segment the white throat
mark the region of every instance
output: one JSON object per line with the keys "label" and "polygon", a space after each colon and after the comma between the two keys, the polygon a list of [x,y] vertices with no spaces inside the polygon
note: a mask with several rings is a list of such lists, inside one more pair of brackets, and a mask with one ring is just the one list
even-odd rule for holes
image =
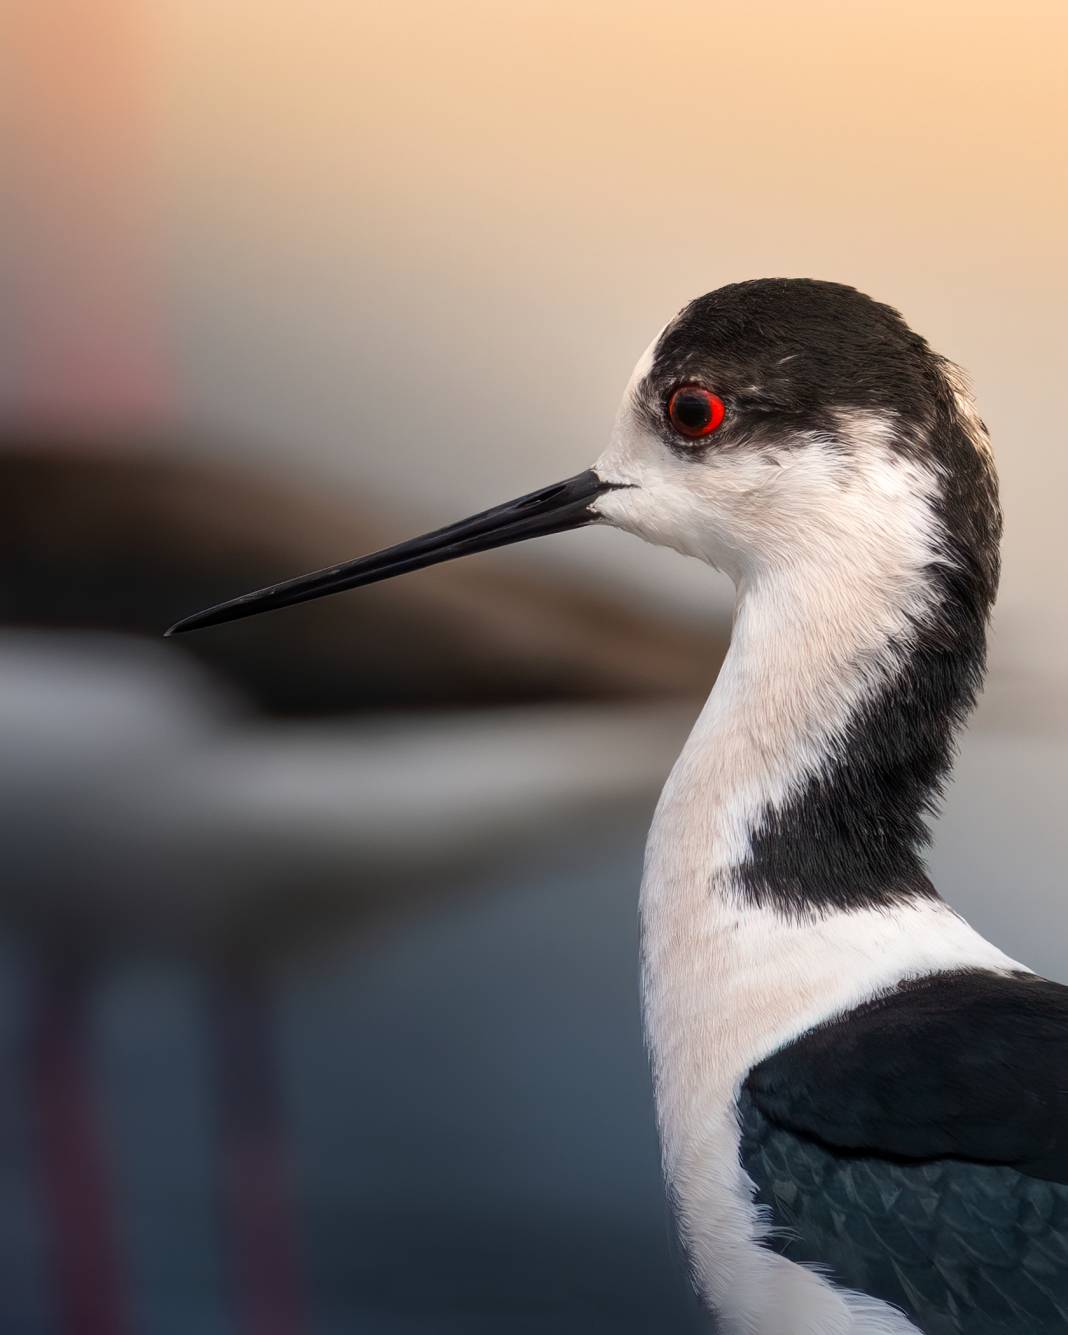
{"label": "white throat", "polygon": [[[696,879],[725,876],[745,859],[752,833],[764,808],[781,806],[832,760],[837,749],[845,746],[848,723],[869,696],[896,670],[916,616],[922,616],[930,590],[921,568],[859,574],[844,570],[840,561],[836,570],[805,563],[776,574],[758,573],[740,583],[730,649],[717,681],[672,772],[659,803],[650,847],[670,846],[674,860],[684,853],[692,860],[688,872]],[[906,595],[890,600],[888,587]]]}

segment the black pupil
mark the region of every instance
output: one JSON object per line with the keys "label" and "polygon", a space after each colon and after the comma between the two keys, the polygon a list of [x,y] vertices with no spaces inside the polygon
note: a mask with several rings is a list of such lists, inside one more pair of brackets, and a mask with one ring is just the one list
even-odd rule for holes
{"label": "black pupil", "polygon": [[673,416],[677,424],[685,430],[696,432],[708,426],[712,416],[712,409],[707,395],[699,391],[681,391],[676,394],[673,405]]}

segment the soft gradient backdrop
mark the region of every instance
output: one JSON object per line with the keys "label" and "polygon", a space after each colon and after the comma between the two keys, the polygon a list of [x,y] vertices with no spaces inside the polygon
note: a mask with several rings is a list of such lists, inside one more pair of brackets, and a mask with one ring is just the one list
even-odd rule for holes
{"label": "soft gradient backdrop", "polygon": [[451,519],[585,468],[599,452],[632,365],[654,332],[691,296],[745,276],[804,275],[848,282],[889,303],[972,376],[1000,466],[1007,536],[988,687],[938,830],[932,863],[942,892],[1013,955],[1067,979],[1068,598],[1063,577],[1068,186],[1065,162],[1067,10],[1063,4],[591,2],[369,4],[348,0],[5,0],[0,49],[0,397],[3,553],[9,579],[1,641],[7,1014],[0,1059],[16,1098],[1,1146],[11,1217],[0,1239],[5,1329],[49,1333],[523,1330],[690,1329],[695,1319],[667,1242],[638,1032],[633,930],[642,831],[656,791],[721,654],[731,591],[703,567],[602,530],[478,558],[468,573],[426,576],[197,644],[157,644],[154,631],[195,606]]}

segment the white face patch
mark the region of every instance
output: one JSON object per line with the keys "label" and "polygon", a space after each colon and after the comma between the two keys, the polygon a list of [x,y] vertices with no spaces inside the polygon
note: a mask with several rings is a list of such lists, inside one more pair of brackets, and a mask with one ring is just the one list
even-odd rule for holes
{"label": "white face patch", "polygon": [[872,551],[880,542],[889,547],[905,542],[930,547],[930,507],[914,503],[933,497],[938,482],[934,474],[890,447],[898,423],[870,413],[843,420],[835,438],[812,435],[779,447],[733,447],[718,453],[715,444],[695,457],[679,457],[646,424],[634,400],[651,355],[647,350],[628,387],[608,445],[593,467],[600,477],[623,486],[598,498],[591,508],[610,523],[644,539],[701,559],[741,581],[784,566],[837,560],[861,545]]}

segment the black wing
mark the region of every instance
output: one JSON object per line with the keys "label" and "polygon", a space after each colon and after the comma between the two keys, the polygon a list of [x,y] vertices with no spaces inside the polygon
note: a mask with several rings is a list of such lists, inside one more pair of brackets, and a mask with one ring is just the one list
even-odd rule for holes
{"label": "black wing", "polygon": [[1068,1330],[1068,1187],[1028,1176],[1012,1168],[948,1159],[908,1161],[861,1153],[845,1154],[782,1127],[763,1115],[745,1090],[740,1101],[743,1165],[757,1186],[757,1200],[768,1209],[773,1230],[768,1244],[792,1261],[819,1266],[833,1282],[888,1302],[905,1312],[924,1335],[1064,1335]]}
{"label": "black wing", "polygon": [[901,1306],[928,1335],[1064,1335],[1068,1330],[1068,989],[1027,975],[1002,976],[978,971],[938,976],[911,984],[799,1039],[752,1070],[741,1095],[742,1159],[776,1228],[769,1242],[793,1260],[827,1266],[836,1281]]}
{"label": "black wing", "polygon": [[977,970],[938,975],[909,983],[840,1019],[810,1031],[751,1070],[746,1084],[758,1108],[774,1121],[843,1149],[872,1150],[909,1158],[952,1156],[994,1164],[1010,1164],[1026,1174],[1068,1184],[1068,987],[1026,974],[1000,975]]}

